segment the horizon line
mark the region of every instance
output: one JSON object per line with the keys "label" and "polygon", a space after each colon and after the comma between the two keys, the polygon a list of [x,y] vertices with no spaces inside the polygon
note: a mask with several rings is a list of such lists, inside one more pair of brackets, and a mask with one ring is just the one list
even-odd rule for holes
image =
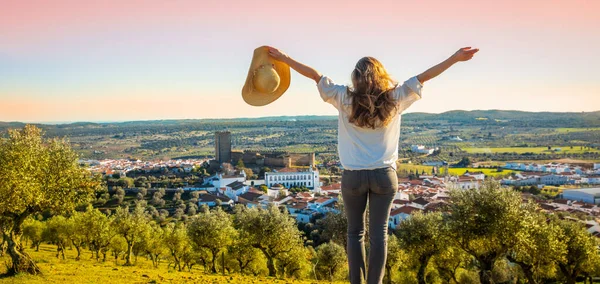
{"label": "horizon line", "polygon": [[[161,121],[195,120],[225,120],[248,119],[261,119],[285,117],[335,117],[335,114],[327,115],[307,114],[305,115],[284,115],[268,116],[246,117],[234,117],[212,118],[172,118],[128,120],[84,120],[62,121],[0,121],[0,123],[16,123],[33,124],[56,125],[79,123],[99,123],[97,124],[109,123],[144,122]],[[572,111],[561,112],[555,111],[531,111],[511,109],[508,110],[504,109],[478,109],[470,110],[457,109],[453,110],[449,110],[441,112],[416,112],[402,113],[406,115],[411,114],[443,114],[448,112],[457,111],[471,112],[476,111],[506,111],[515,112],[538,113],[591,113],[600,112],[600,110],[590,111],[582,111],[578,112]]]}

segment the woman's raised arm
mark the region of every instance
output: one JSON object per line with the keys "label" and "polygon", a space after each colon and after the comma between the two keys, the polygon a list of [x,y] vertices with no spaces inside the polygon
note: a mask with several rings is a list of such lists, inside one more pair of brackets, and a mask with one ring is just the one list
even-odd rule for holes
{"label": "woman's raised arm", "polygon": [[317,83],[318,83],[322,75],[316,70],[311,67],[298,62],[283,52],[273,47],[269,47],[269,54],[275,59],[283,62],[289,65],[293,69],[302,75],[310,79],[313,79]]}
{"label": "woman's raised arm", "polygon": [[430,68],[416,77],[422,84],[429,80],[439,75],[446,70],[451,66],[456,63],[462,61],[466,61],[470,60],[479,49],[471,49],[471,47],[463,47],[456,52],[446,60]]}

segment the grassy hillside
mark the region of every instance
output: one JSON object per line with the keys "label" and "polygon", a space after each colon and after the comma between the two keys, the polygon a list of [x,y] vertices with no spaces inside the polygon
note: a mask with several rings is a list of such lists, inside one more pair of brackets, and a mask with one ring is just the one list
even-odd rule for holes
{"label": "grassy hillside", "polygon": [[[125,262],[119,259],[116,263],[114,258],[109,256],[106,262],[91,260],[88,250],[82,254],[82,258],[79,262],[74,259],[76,255],[75,250],[66,250],[66,260],[56,258],[56,247],[52,245],[42,244],[38,253],[33,250],[27,250],[41,268],[43,275],[34,276],[28,275],[20,275],[13,277],[0,278],[0,283],[124,283],[233,283],[291,283],[298,284],[321,283],[332,283],[327,281],[313,281],[306,280],[302,281],[290,279],[278,279],[261,276],[253,276],[234,274],[224,276],[204,273],[202,266],[198,265],[190,271],[179,272],[172,268],[167,268],[167,263],[161,263],[158,268],[153,268],[151,261],[139,256],[135,266],[121,266]],[[0,263],[9,263],[9,256],[0,257]],[[0,268],[0,275],[6,273],[6,268],[4,264]]]}

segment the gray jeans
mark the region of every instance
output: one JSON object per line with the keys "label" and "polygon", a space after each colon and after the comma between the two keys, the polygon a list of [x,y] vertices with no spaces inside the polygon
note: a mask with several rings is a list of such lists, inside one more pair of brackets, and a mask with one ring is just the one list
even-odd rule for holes
{"label": "gray jeans", "polygon": [[[382,282],[384,276],[387,253],[387,242],[388,220],[394,196],[397,190],[398,183],[397,174],[392,167],[369,170],[344,170],[342,174],[341,189],[345,211],[348,221],[347,236],[348,234],[347,249],[349,266],[350,282],[354,284],[363,283],[364,279],[369,284],[377,284]],[[364,243],[365,227],[365,221],[367,202],[369,209],[369,245],[368,272],[365,268],[366,256]]]}

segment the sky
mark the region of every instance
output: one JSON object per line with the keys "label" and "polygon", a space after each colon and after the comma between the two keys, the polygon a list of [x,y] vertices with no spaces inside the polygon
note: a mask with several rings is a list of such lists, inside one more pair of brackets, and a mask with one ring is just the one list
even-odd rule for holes
{"label": "sky", "polygon": [[293,72],[289,90],[276,101],[266,106],[256,107],[245,104],[241,95],[254,49],[262,44],[278,47],[295,59],[311,66],[340,83],[347,84],[356,61],[364,56],[373,56],[381,61],[396,80],[402,82],[447,58],[459,48],[469,46],[481,49],[471,61],[457,64],[443,74],[424,85],[422,99],[411,106],[406,112],[442,112],[450,110],[500,109],[511,110],[576,112],[600,110],[600,0],[504,0],[416,1],[292,0],[262,1],[204,0],[200,1],[158,0],[81,1],[77,0],[36,1],[32,0],[0,0],[0,121],[45,122],[222,118],[291,115],[337,115],[337,109],[321,100],[314,82]]}

